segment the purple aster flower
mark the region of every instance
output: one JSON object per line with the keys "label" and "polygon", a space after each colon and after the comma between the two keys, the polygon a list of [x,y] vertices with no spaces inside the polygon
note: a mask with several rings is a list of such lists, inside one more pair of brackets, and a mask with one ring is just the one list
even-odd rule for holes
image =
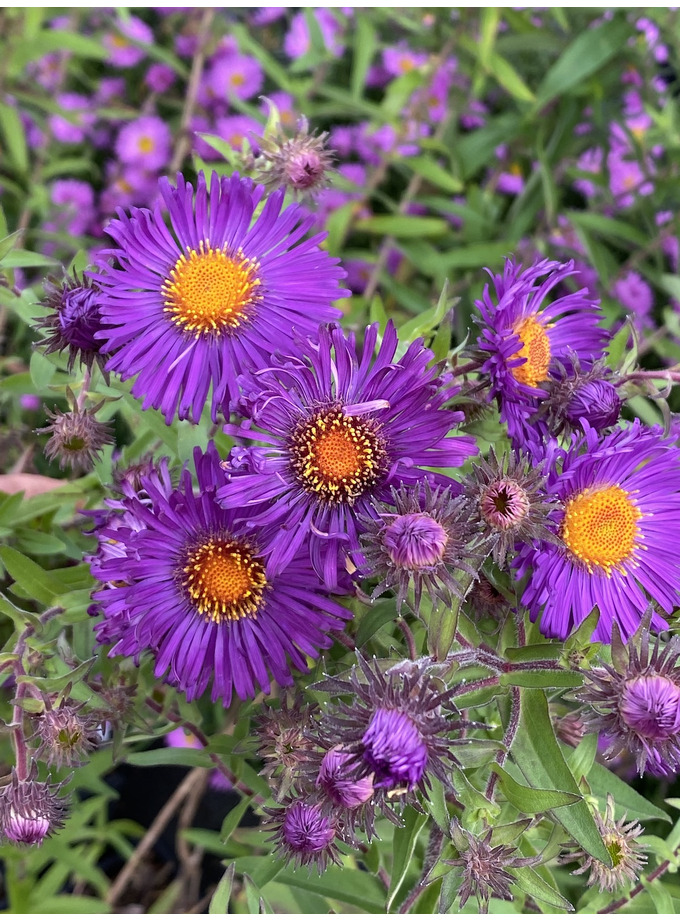
{"label": "purple aster flower", "polygon": [[48,121],[54,139],[64,144],[79,144],[83,142],[87,132],[94,124],[95,116],[90,99],[80,94],[68,92],[56,95],[56,104],[69,115],[55,114],[50,115]]}
{"label": "purple aster flower", "polygon": [[72,370],[78,357],[85,366],[92,368],[95,359],[102,369],[105,357],[101,350],[101,343],[94,337],[101,327],[98,288],[87,278],[82,279],[73,274],[57,284],[55,278],[44,283],[46,296],[45,307],[52,312],[40,322],[39,328],[49,334],[40,344],[46,354],[68,350],[68,371]]}
{"label": "purple aster flower", "polygon": [[86,233],[95,216],[94,191],[89,183],[72,179],[56,180],[50,187],[51,202],[59,208],[56,215],[59,227],[74,237]]}
{"label": "purple aster flower", "polygon": [[546,298],[554,288],[574,273],[574,261],[563,264],[545,259],[537,261],[525,271],[508,258],[502,275],[492,275],[495,299],[486,285],[482,300],[475,303],[482,317],[474,319],[482,330],[475,349],[482,361],[480,372],[490,380],[489,398],[497,398],[502,421],[507,422],[509,434],[515,448],[528,447],[546,433],[530,421],[546,393],[540,386],[554,373],[557,360],[570,367],[576,354],[585,367],[601,356],[607,334],[599,326],[598,304],[581,290],[563,295],[546,304]]}
{"label": "purple aster flower", "polygon": [[[580,155],[577,162],[578,169],[586,173],[591,173],[597,176],[601,175],[604,155],[602,148],[589,148]],[[592,198],[596,196],[600,190],[600,187],[588,179],[581,177],[574,181],[574,187],[579,191],[587,198]]]}
{"label": "purple aster flower", "polygon": [[250,20],[253,25],[260,26],[271,24],[284,16],[289,7],[269,7],[267,8],[255,8],[251,14]]}
{"label": "purple aster flower", "polygon": [[[390,504],[374,503],[374,516],[361,520],[366,532],[361,536],[362,556],[357,559],[362,575],[378,575],[379,583],[372,591],[371,600],[391,589],[396,590],[396,605],[399,613],[404,602],[418,615],[424,588],[434,608],[441,602],[450,606],[454,597],[461,597],[461,584],[456,576],[463,572],[473,577],[482,559],[473,546],[478,527],[470,523],[470,515],[461,498],[452,498],[450,487],[433,489],[426,480],[424,490],[419,482],[413,487],[403,487],[399,490],[393,489]],[[414,599],[408,600],[408,594],[412,585]]]}
{"label": "purple aster flower", "polygon": [[[179,727],[165,734],[164,739],[165,746],[181,748],[202,749],[203,745],[199,739],[193,733],[182,727]],[[212,769],[209,774],[208,783],[211,789],[218,791],[228,791],[233,788],[232,784],[220,769]]]}
{"label": "purple aster flower", "polygon": [[237,151],[241,151],[247,140],[253,147],[253,142],[252,137],[260,132],[262,127],[256,120],[245,115],[234,115],[230,116],[216,118],[215,134],[222,139],[228,142],[231,147]]}
{"label": "purple aster flower", "polygon": [[115,146],[116,153],[120,161],[150,171],[158,170],[166,165],[170,156],[172,136],[169,126],[158,116],[144,116],[126,124],[119,132]]}
{"label": "purple aster flower", "polygon": [[135,66],[146,56],[146,52],[135,43],[152,45],[154,40],[153,32],[149,26],[137,17],[129,16],[124,20],[116,21],[115,26],[117,31],[107,33],[103,36],[102,43],[109,53],[110,63],[117,67],[126,68]]}
{"label": "purple aster flower", "polygon": [[389,46],[384,49],[382,58],[384,70],[392,77],[397,77],[423,66],[427,62],[428,57],[427,53],[420,51],[414,51],[407,46],[405,42],[401,42],[394,46]]}
{"label": "purple aster flower", "polygon": [[[104,252],[98,263],[102,271],[94,276],[102,290],[101,313],[110,328],[102,333],[108,351],[116,353],[107,366],[125,379],[137,375],[131,394],[144,397],[143,408],[160,408],[169,425],[176,411],[180,418],[199,418],[212,383],[212,419],[225,399],[238,396],[236,376],[243,371],[265,365],[275,350],[293,345],[293,331],[313,336],[319,324],[339,316],[330,302],[346,293],[337,286],[345,272],[318,246],[325,233],[304,240],[305,233],[314,225],[314,218],[296,204],[282,209],[284,192],[273,192],[253,222],[254,211],[263,198],[264,188],[236,175],[229,177],[212,174],[209,188],[200,172],[195,199],[192,186],[179,174],[176,189],[163,177],[159,184],[174,234],[167,229],[159,204],[153,211],[133,208],[130,217],[120,210],[107,231],[118,247]],[[112,256],[117,263],[112,267],[105,259]]]}
{"label": "purple aster flower", "polygon": [[[288,57],[294,59],[304,56],[311,48],[311,40],[305,12],[299,12],[292,17],[289,29],[284,39],[284,50]],[[343,30],[338,21],[330,10],[325,8],[317,8],[308,11],[308,15],[313,16],[316,20],[326,49],[332,56],[337,57],[342,54],[344,47],[338,35]]]}
{"label": "purple aster flower", "polygon": [[204,90],[217,102],[227,102],[233,97],[243,100],[247,100],[258,95],[262,88],[264,80],[262,69],[258,61],[254,58],[238,53],[222,55],[214,61],[204,78]]}
{"label": "purple aster flower", "polygon": [[292,192],[295,197],[316,197],[328,184],[334,158],[333,151],[326,147],[327,131],[317,135],[310,132],[307,119],[303,116],[297,123],[295,135],[289,138],[282,130],[280,125],[266,137],[256,137],[261,153],[258,162],[259,169],[257,180],[262,182],[269,188],[283,188]]}
{"label": "purple aster flower", "polygon": [[[517,561],[517,578],[530,575],[522,600],[534,621],[541,615],[540,628],[544,635],[563,639],[588,616],[596,605],[601,615],[593,637],[594,641],[610,642],[615,621],[626,639],[636,631],[650,598],[669,614],[680,600],[680,560],[668,538],[680,525],[680,449],[664,437],[659,427],[645,429],[637,419],[629,428],[619,429],[599,440],[597,432],[586,425],[586,433],[564,452],[553,441],[548,450],[546,491],[559,499],[563,509],[553,515],[559,538],[556,544],[541,543],[538,547],[523,546]],[[652,625],[657,629],[665,629],[665,621],[655,612]]]}
{"label": "purple aster flower", "polygon": [[[628,158],[616,151],[611,151],[606,159],[610,178],[610,189],[618,207],[627,208],[633,205],[637,196],[647,196],[652,194],[654,186],[637,160]],[[652,172],[651,162],[647,161],[645,165],[647,172]]]}
{"label": "purple aster flower", "polygon": [[269,693],[270,673],[281,686],[293,683],[289,663],[300,670],[307,671],[306,656],[317,657],[319,649],[332,645],[327,631],[341,629],[351,614],[322,591],[303,548],[281,576],[273,572],[264,555],[269,537],[242,512],[225,511],[215,502],[215,487],[222,478],[217,452],[211,441],[205,454],[194,452],[199,494],[194,496],[189,470],[183,471],[179,487],[168,495],[157,489],[151,477],[141,477],[151,504],[125,498],[121,503],[145,526],[138,531],[104,526],[99,540],[111,539],[119,542],[125,553],[100,560],[96,571],[108,586],[93,595],[106,617],[113,616],[119,637],[109,655],[126,655],[138,660],[146,650],[155,658],[155,676],[179,688],[191,700],[201,695],[212,682],[212,700],[222,699],[228,707],[234,691],[242,699],[255,697],[259,687]]}
{"label": "purple aster flower", "polygon": [[176,74],[174,70],[166,64],[160,63],[154,63],[149,68],[146,74],[144,82],[153,92],[160,93],[164,93],[172,86],[176,79]]}
{"label": "purple aster flower", "polygon": [[640,776],[647,770],[656,775],[671,775],[680,771],[680,637],[675,636],[664,645],[658,637],[650,649],[650,615],[648,611],[636,633],[627,646],[622,645],[616,624],[613,629],[612,646],[612,665],[600,660],[597,666],[584,673],[584,685],[576,695],[587,707],[582,716],[586,729],[607,739],[603,755],[606,760],[613,760],[625,753],[634,756]]}
{"label": "purple aster flower", "polygon": [[274,358],[271,366],[243,385],[246,390],[241,406],[248,419],[240,426],[228,425],[224,430],[239,437],[258,437],[250,426],[255,423],[269,447],[234,448],[228,482],[219,492],[219,499],[229,508],[260,506],[256,520],[278,527],[278,536],[272,545],[272,565],[284,566],[309,534],[313,565],[330,589],[336,582],[339,550],[357,552],[361,517],[376,517],[373,501],[389,501],[392,485],[412,485],[424,479],[450,484],[449,478],[427,473],[422,467],[456,467],[477,450],[471,437],[446,437],[464,416],[442,407],[458,390],[450,375],[439,376],[437,368],[429,366],[433,355],[418,339],[396,360],[397,333],[390,320],[377,354],[378,324],[366,328],[363,350],[357,350],[354,334],[346,336],[338,326],[320,329],[319,344],[307,342],[295,356]]}
{"label": "purple aster flower", "polygon": [[37,780],[37,766],[34,760],[29,776],[26,780],[20,780],[13,767],[10,783],[4,787],[0,793],[0,830],[8,842],[30,846],[40,846],[53,831],[63,827],[68,805],[66,799],[59,795],[64,783],[54,784]]}
{"label": "purple aster flower", "polygon": [[451,738],[451,734],[473,724],[455,718],[457,711],[451,700],[455,690],[448,690],[437,675],[439,670],[428,658],[417,662],[404,661],[383,671],[378,662],[368,663],[357,653],[358,666],[353,667],[347,679],[329,678],[316,685],[318,689],[331,693],[332,697],[349,697],[349,702],[340,702],[328,708],[322,717],[320,729],[321,736],[335,741],[353,760],[353,769],[346,761],[347,777],[357,779],[371,776],[374,789],[382,795],[410,794],[410,801],[416,788],[425,794],[430,773],[446,785],[450,784],[450,765],[456,761],[452,751],[454,745],[470,741]]}
{"label": "purple aster flower", "polygon": [[653,327],[652,312],[654,301],[652,289],[637,272],[629,271],[615,281],[612,287],[612,295],[620,301],[626,312],[632,315],[635,326],[641,332]]}
{"label": "purple aster flower", "polygon": [[102,105],[106,105],[124,98],[126,91],[126,82],[124,77],[115,77],[103,77],[100,81],[95,96],[95,100]]}
{"label": "purple aster flower", "polygon": [[269,818],[265,826],[275,832],[269,839],[277,844],[275,853],[298,866],[315,866],[320,875],[326,869],[329,861],[339,863],[339,856],[336,844],[336,824],[329,815],[324,814],[320,806],[312,800],[298,799],[289,799],[281,807],[264,809]]}

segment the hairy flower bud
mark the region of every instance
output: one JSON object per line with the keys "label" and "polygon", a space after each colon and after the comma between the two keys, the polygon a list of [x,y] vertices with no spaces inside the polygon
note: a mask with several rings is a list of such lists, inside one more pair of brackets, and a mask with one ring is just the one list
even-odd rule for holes
{"label": "hairy flower bud", "polygon": [[268,137],[258,137],[257,142],[261,152],[260,159],[262,167],[256,178],[270,188],[282,188],[292,191],[296,197],[308,196],[313,197],[329,184],[329,176],[334,160],[333,152],[326,148],[327,131],[319,135],[310,134],[307,119],[303,117],[298,120],[296,135],[292,138],[286,137],[279,124],[274,134]]}
{"label": "hairy flower bud", "polygon": [[38,324],[40,328],[49,334],[40,344],[47,354],[68,349],[68,371],[72,370],[77,359],[85,366],[91,367],[95,359],[102,370],[106,357],[102,352],[102,343],[95,335],[102,327],[99,303],[100,299],[99,288],[87,277],[80,278],[75,274],[60,282],[48,281],[44,284],[47,298],[45,306],[52,312]]}
{"label": "hairy flower bud", "polygon": [[34,846],[38,846],[55,830],[63,826],[67,807],[65,798],[58,796],[63,784],[53,784],[36,781],[37,770],[35,763],[27,780],[21,782],[13,768],[10,782],[0,793],[0,828],[4,836],[12,843]]}
{"label": "hairy flower bud", "polygon": [[353,778],[353,772],[351,766],[354,760],[352,755],[337,748],[328,751],[323,757],[316,782],[316,786],[335,804],[350,809],[357,808],[370,800],[374,792],[373,777],[369,775],[358,779]]}
{"label": "hairy flower bud", "polygon": [[329,861],[338,862],[338,856],[336,842],[336,824],[330,816],[323,813],[320,805],[312,800],[294,799],[288,798],[281,807],[264,809],[269,817],[267,824],[274,832],[270,840],[275,841],[278,853],[298,866],[315,865],[320,875],[326,869]]}
{"label": "hairy flower bud", "polygon": [[573,394],[567,403],[564,412],[565,417],[572,427],[580,427],[581,420],[585,419],[589,425],[599,432],[614,425],[618,420],[623,402],[613,384],[607,380],[594,379],[575,387]]}
{"label": "hairy flower bud", "polygon": [[102,405],[93,408],[82,410],[75,406],[72,411],[64,413],[57,409],[55,412],[46,411],[52,422],[44,428],[37,429],[35,433],[49,433],[51,436],[45,447],[45,453],[49,460],[58,459],[61,470],[70,467],[75,471],[89,471],[97,460],[103,447],[114,442],[110,426],[96,421],[95,414]]}

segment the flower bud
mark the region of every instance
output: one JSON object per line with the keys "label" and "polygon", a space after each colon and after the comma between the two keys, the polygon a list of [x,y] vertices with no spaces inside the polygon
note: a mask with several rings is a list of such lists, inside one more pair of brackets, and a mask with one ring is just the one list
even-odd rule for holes
{"label": "flower bud", "polygon": [[36,781],[37,769],[34,763],[28,779],[24,781],[19,780],[14,768],[10,782],[0,793],[0,828],[5,837],[12,843],[38,847],[54,830],[63,826],[67,806],[64,798],[58,795],[62,785]]}

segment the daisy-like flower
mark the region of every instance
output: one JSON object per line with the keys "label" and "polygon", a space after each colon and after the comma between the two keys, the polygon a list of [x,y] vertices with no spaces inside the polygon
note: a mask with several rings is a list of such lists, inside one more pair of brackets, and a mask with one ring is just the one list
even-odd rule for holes
{"label": "daisy-like flower", "polygon": [[450,784],[449,767],[456,760],[451,749],[460,739],[451,739],[450,734],[475,724],[456,718],[457,712],[451,700],[454,691],[446,688],[429,660],[414,662],[404,661],[382,672],[377,662],[370,664],[357,654],[358,666],[353,667],[347,679],[329,678],[316,686],[334,696],[350,696],[350,701],[331,706],[321,719],[320,736],[331,739],[353,758],[345,764],[348,780],[372,776],[373,787],[388,797],[409,795],[417,788],[426,793],[429,773],[446,785]]}
{"label": "daisy-like flower", "polygon": [[515,453],[505,453],[499,461],[492,448],[488,461],[480,458],[476,460],[472,471],[464,483],[469,518],[478,521],[483,530],[483,535],[490,545],[494,561],[503,568],[508,554],[513,551],[517,543],[554,539],[549,515],[554,510],[556,503],[554,496],[547,496],[544,489],[545,479],[540,467],[531,468],[529,459]]}
{"label": "daisy-like flower", "polygon": [[600,890],[612,892],[622,885],[636,882],[647,858],[642,851],[644,846],[636,840],[645,830],[636,820],[628,822],[626,814],[616,822],[614,818],[614,800],[608,793],[605,814],[601,815],[596,812],[594,817],[604,843],[611,857],[613,865],[609,867],[581,849],[560,857],[558,862],[565,863],[582,860],[582,865],[571,874],[580,875],[590,870],[588,881],[589,886],[597,884]]}
{"label": "daisy-like flower", "polygon": [[574,352],[585,366],[601,357],[607,334],[599,326],[598,304],[589,297],[584,289],[560,296],[546,304],[546,299],[553,289],[575,273],[573,260],[565,264],[543,259],[524,270],[508,258],[502,275],[492,275],[495,297],[486,285],[482,299],[476,303],[481,315],[476,321],[481,330],[476,349],[481,362],[480,373],[490,381],[489,397],[498,399],[502,422],[507,422],[509,435],[516,447],[536,442],[545,432],[530,421],[545,394],[541,387],[555,370],[557,359],[569,367]]}
{"label": "daisy-like flower", "polygon": [[141,478],[151,503],[126,498],[121,503],[144,527],[138,530],[104,526],[99,538],[115,540],[125,552],[99,561],[97,573],[108,585],[94,595],[106,618],[113,617],[117,640],[109,655],[126,655],[138,660],[146,650],[155,658],[155,675],[185,692],[189,700],[200,696],[212,680],[212,698],[229,705],[234,691],[242,699],[255,697],[258,687],[269,693],[270,673],[280,685],[292,684],[289,661],[300,670],[307,671],[306,655],[316,657],[319,649],[331,646],[328,630],[341,629],[351,614],[322,591],[304,548],[281,575],[274,573],[266,559],[266,535],[241,512],[225,511],[215,501],[215,487],[222,477],[216,448],[211,442],[206,453],[194,452],[199,494],[194,496],[189,470],[183,472],[178,488],[166,495],[149,476]]}
{"label": "daisy-like flower", "polygon": [[129,217],[122,210],[106,230],[117,245],[101,254],[95,279],[101,288],[101,314],[107,327],[97,335],[105,341],[105,350],[115,353],[106,366],[124,379],[137,375],[131,394],[143,398],[143,408],[160,408],[169,424],[177,411],[178,417],[198,419],[212,387],[212,420],[225,400],[238,396],[236,378],[241,371],[267,366],[271,353],[293,345],[293,330],[302,335],[315,335],[319,324],[340,316],[331,301],[348,293],[337,286],[345,272],[318,246],[325,234],[303,239],[315,220],[297,204],[282,210],[284,191],[272,193],[257,218],[253,217],[265,190],[236,174],[229,177],[212,174],[209,188],[200,172],[196,193],[180,174],[174,189],[165,177],[159,180],[160,192],[168,211],[171,231],[167,227],[159,204],[154,210],[132,208]]}
{"label": "daisy-like flower", "polygon": [[[370,596],[374,599],[391,589],[395,590],[398,613],[404,602],[418,615],[424,589],[434,607],[442,603],[449,605],[454,596],[461,597],[461,584],[454,575],[462,571],[474,577],[482,556],[474,549],[477,530],[462,499],[452,497],[450,488],[437,487],[433,489],[427,480],[423,486],[420,482],[413,487],[402,486],[400,490],[393,489],[391,504],[377,503],[374,507],[379,516],[361,519],[366,532],[361,536],[362,555],[365,562],[361,573],[365,575],[377,574],[380,580]],[[408,590],[413,585],[413,602],[408,601]]]}
{"label": "daisy-like flower", "polygon": [[[363,350],[357,350],[354,336],[335,326],[319,330],[319,344],[308,342],[297,356],[281,357],[244,387],[243,412],[250,418],[240,426],[227,425],[224,430],[240,437],[260,437],[269,447],[234,448],[228,468],[229,482],[218,491],[218,499],[229,509],[261,505],[254,520],[280,528],[272,549],[272,565],[285,566],[309,534],[312,563],[329,588],[336,582],[339,550],[358,552],[362,518],[375,517],[374,501],[389,501],[392,485],[412,485],[424,479],[451,484],[451,479],[426,472],[422,467],[456,467],[477,450],[471,437],[447,437],[462,419],[462,414],[442,407],[458,391],[450,376],[439,377],[437,368],[428,366],[433,356],[418,339],[396,360],[397,332],[390,321],[377,354],[378,324],[366,328]],[[253,421],[263,434],[253,434]]]}
{"label": "daisy-like flower", "polygon": [[614,624],[612,644],[612,666],[604,661],[585,674],[585,683],[576,695],[588,707],[582,716],[586,729],[607,740],[604,757],[612,761],[624,752],[634,756],[640,776],[647,769],[658,775],[671,775],[680,769],[680,636],[675,636],[664,646],[657,637],[651,650],[649,628],[651,610],[645,616],[634,638],[624,647]]}
{"label": "daisy-like flower", "polygon": [[[660,427],[644,428],[637,419],[630,427],[616,430],[600,440],[597,433],[586,424],[585,435],[564,452],[553,441],[548,452],[546,492],[559,499],[563,508],[552,515],[558,534],[557,542],[522,547],[515,562],[518,578],[530,575],[522,599],[535,621],[540,615],[540,629],[545,636],[563,639],[588,616],[596,605],[601,615],[592,639],[610,643],[614,621],[626,640],[637,630],[650,598],[669,614],[680,599],[680,560],[669,538],[680,526],[680,449],[663,436]],[[656,629],[664,629],[667,623],[656,613],[651,624]]]}

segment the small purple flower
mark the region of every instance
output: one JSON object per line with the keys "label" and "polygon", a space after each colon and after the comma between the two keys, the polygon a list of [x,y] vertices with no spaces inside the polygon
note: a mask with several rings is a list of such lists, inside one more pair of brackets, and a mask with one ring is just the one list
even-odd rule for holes
{"label": "small purple flower", "polygon": [[[610,178],[610,189],[618,207],[627,208],[635,203],[636,197],[651,195],[654,190],[654,184],[645,173],[637,160],[627,157],[616,151],[611,151],[606,159]],[[651,172],[652,168],[651,164],[648,160],[645,165],[647,172]]]}
{"label": "small purple flower", "polygon": [[49,116],[48,123],[55,140],[67,144],[79,144],[84,141],[86,134],[93,125],[96,117],[92,109],[91,100],[80,94],[70,92],[58,94],[56,98],[57,105],[68,115],[54,114]]}
{"label": "small purple flower", "polygon": [[159,170],[167,164],[170,156],[172,137],[170,129],[162,119],[156,116],[144,116],[126,124],[120,131],[115,146],[116,154],[121,162],[150,171]]}
{"label": "small purple flower", "polygon": [[261,125],[251,117],[244,115],[230,115],[232,116],[219,117],[216,121],[215,134],[229,143],[232,148],[237,151],[241,151],[247,141],[253,146],[252,136],[258,134],[261,130]]}
{"label": "small purple flower", "polygon": [[442,407],[458,390],[450,376],[441,376],[429,364],[433,354],[417,339],[397,361],[397,332],[390,321],[377,354],[373,355],[379,334],[377,323],[366,329],[363,349],[357,350],[355,337],[336,326],[321,328],[318,342],[298,346],[297,353],[276,358],[252,380],[243,379],[244,396],[239,409],[249,419],[240,426],[228,425],[224,430],[238,437],[257,438],[253,423],[261,430],[268,447],[234,448],[227,470],[230,479],[219,492],[219,499],[229,508],[259,507],[256,519],[276,527],[279,535],[272,548],[272,566],[283,566],[309,534],[313,565],[330,589],[337,578],[340,550],[350,554],[359,550],[358,534],[364,529],[360,519],[375,517],[374,501],[389,500],[391,487],[401,482],[412,485],[424,479],[450,484],[451,480],[424,471],[421,467],[458,467],[476,449],[470,437],[448,437],[463,415]]}
{"label": "small purple flower", "polygon": [[652,311],[654,303],[653,293],[649,284],[635,271],[628,271],[614,282],[612,289],[612,295],[620,301],[626,312],[632,315],[635,326],[640,332],[649,329],[653,326]]}
{"label": "small purple flower", "polygon": [[323,757],[316,782],[316,785],[333,804],[352,810],[365,805],[372,797],[374,793],[373,779],[370,775],[359,779],[353,778],[353,771],[351,767],[354,762],[353,756],[337,747],[329,750]]}
{"label": "small purple flower", "polygon": [[230,98],[234,97],[241,100],[248,100],[258,95],[262,88],[264,80],[264,76],[261,66],[255,58],[238,53],[223,55],[216,59],[205,76],[203,89],[217,102],[228,103]]}
{"label": "small purple flower", "polygon": [[160,63],[154,63],[149,68],[146,74],[144,82],[152,91],[160,94],[164,93],[172,86],[176,79],[176,74],[174,70],[166,64]]}
{"label": "small purple flower", "polygon": [[417,725],[407,713],[396,710],[378,708],[372,715],[361,741],[363,761],[373,775],[373,783],[376,788],[394,789],[405,785],[409,791],[421,782],[426,770],[428,759],[428,748],[418,729]]}
{"label": "small purple flower", "polygon": [[153,44],[154,38],[153,32],[149,26],[137,17],[131,15],[124,20],[117,20],[115,24],[116,31],[107,33],[103,36],[102,43],[109,53],[110,63],[117,67],[126,68],[135,66],[146,56],[146,52],[133,42],[149,45]]}
{"label": "small purple flower", "polygon": [[301,799],[291,799],[280,808],[264,809],[269,816],[267,826],[275,832],[272,839],[276,844],[277,854],[299,866],[315,865],[320,875],[326,869],[329,861],[338,862],[338,852],[335,844],[336,827],[332,818],[324,813],[318,803]]}
{"label": "small purple flower", "polygon": [[283,191],[272,193],[255,219],[255,209],[263,198],[264,188],[238,176],[211,176],[209,188],[203,173],[199,173],[196,193],[179,173],[175,189],[164,177],[158,184],[169,214],[172,233],[167,229],[160,205],[151,210],[133,208],[129,217],[121,209],[107,230],[117,247],[105,251],[97,263],[101,270],[94,276],[102,289],[101,312],[108,329],[99,334],[109,352],[116,352],[107,367],[126,379],[137,374],[131,393],[144,399],[142,408],[160,408],[169,425],[174,415],[199,419],[212,385],[212,419],[226,399],[238,397],[237,374],[266,365],[273,351],[293,346],[293,330],[313,336],[319,324],[338,316],[331,301],[345,292],[337,286],[345,272],[318,246],[325,234],[304,238],[316,221],[296,203],[283,209]]}
{"label": "small purple flower", "polygon": [[95,215],[94,196],[94,190],[89,183],[73,179],[63,179],[54,181],[50,188],[50,195],[52,203],[59,208],[56,214],[58,224],[71,235],[78,236],[86,233]]}
{"label": "small purple flower", "polygon": [[[292,17],[289,29],[284,39],[284,51],[291,59],[296,59],[306,54],[311,48],[311,40],[305,12],[299,12]],[[334,58],[342,54],[344,47],[339,37],[342,28],[332,12],[326,8],[316,8],[307,12],[316,19],[325,47]]]}
{"label": "small purple flower", "polygon": [[564,412],[565,419],[572,428],[583,427],[581,420],[585,419],[590,426],[599,432],[615,425],[619,418],[623,402],[614,384],[607,379],[594,379],[575,387],[572,395],[565,407]]}
{"label": "small purple flower", "polygon": [[392,77],[398,77],[422,66],[427,62],[428,56],[426,52],[412,50],[403,41],[394,46],[388,46],[383,52],[382,60],[385,71]]}

